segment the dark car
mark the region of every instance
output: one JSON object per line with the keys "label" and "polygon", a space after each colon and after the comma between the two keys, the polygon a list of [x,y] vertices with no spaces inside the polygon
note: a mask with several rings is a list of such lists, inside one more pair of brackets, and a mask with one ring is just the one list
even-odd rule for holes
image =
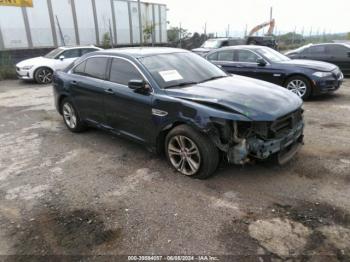
{"label": "dark car", "polygon": [[54,91],[57,110],[61,114],[68,129],[74,132],[80,132],[91,125],[131,139],[143,144],[152,151],[164,152],[172,166],[184,175],[199,178],[206,178],[216,170],[220,159],[225,158],[229,163],[243,164],[252,159],[266,159],[270,157],[276,158],[280,163],[284,163],[293,157],[303,140],[302,100],[297,96],[282,88],[269,83],[244,77],[228,75],[219,68],[197,55],[184,50],[168,48],[129,48],[96,52],[85,56],[64,71],[57,71],[54,76]]}
{"label": "dark car", "polygon": [[228,73],[237,74],[262,80],[282,86],[292,91],[300,97],[306,99],[310,96],[333,92],[339,88],[343,80],[343,75],[337,66],[329,63],[307,60],[293,60],[270,48],[259,46],[236,46],[234,47],[229,47],[214,51],[208,54],[206,58],[210,61],[223,69]]}
{"label": "dark car", "polygon": [[350,75],[350,45],[343,43],[327,43],[324,44],[307,45],[292,51],[287,52],[286,55],[292,59],[306,59],[322,61],[328,62],[336,65],[340,68],[344,75]]}
{"label": "dark car", "polygon": [[236,45],[243,44],[241,43],[245,40],[238,38],[212,38],[214,39],[209,39],[205,42],[203,43],[201,47],[193,49],[191,51],[202,56],[206,55],[206,54],[215,49],[217,49],[223,47]]}
{"label": "dark car", "polygon": [[276,40],[274,37],[270,36],[248,36],[246,40],[246,44],[248,45],[252,45],[265,46],[275,49],[277,49],[278,45]]}

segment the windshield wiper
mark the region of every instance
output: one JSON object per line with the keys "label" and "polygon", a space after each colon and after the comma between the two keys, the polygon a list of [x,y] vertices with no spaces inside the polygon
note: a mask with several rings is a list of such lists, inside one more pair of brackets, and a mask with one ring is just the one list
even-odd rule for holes
{"label": "windshield wiper", "polygon": [[166,86],[165,89],[171,88],[182,87],[190,85],[194,85],[199,83],[192,81],[192,82],[190,81],[188,82],[184,82],[179,84],[169,85],[171,86]]}
{"label": "windshield wiper", "polygon": [[225,76],[215,76],[208,79],[204,80],[198,83],[202,83],[217,79],[222,78],[229,77],[227,75]]}

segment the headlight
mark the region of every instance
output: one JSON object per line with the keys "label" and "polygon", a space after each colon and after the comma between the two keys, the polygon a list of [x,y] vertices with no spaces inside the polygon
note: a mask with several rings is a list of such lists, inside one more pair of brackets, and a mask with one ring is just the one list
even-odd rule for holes
{"label": "headlight", "polygon": [[20,69],[24,70],[29,70],[33,68],[33,65],[29,65],[31,66],[25,66]]}
{"label": "headlight", "polygon": [[332,76],[332,73],[330,72],[317,72],[313,73],[313,75],[321,78],[326,77]]}

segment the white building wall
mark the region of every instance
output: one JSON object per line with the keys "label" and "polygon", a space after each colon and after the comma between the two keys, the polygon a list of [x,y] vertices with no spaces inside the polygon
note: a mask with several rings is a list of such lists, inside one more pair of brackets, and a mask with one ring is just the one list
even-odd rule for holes
{"label": "white building wall", "polygon": [[58,42],[59,45],[63,45],[62,41],[61,40],[59,29],[57,24],[56,15],[58,18],[59,24],[60,24],[65,42],[66,45],[77,45],[76,41],[74,25],[72,12],[71,1],[72,0],[52,0],[53,15],[54,15],[56,31]]}
{"label": "white building wall", "polygon": [[133,43],[136,44],[140,43],[140,32],[139,21],[138,6],[137,2],[132,2],[130,3],[131,7],[132,27],[133,29]]}
{"label": "white building wall", "polygon": [[26,34],[24,21],[21,8],[15,7],[5,6],[0,7],[0,26],[5,47],[10,49],[17,48],[24,48],[28,47],[28,43]]}
{"label": "white building wall", "polygon": [[112,34],[113,34],[113,21],[112,16],[111,5],[110,0],[97,0],[95,1],[96,5],[96,10],[98,23],[100,43],[102,43],[104,34],[106,33],[110,34],[109,24],[110,22]]}
{"label": "white building wall", "polygon": [[[91,0],[73,0],[75,1],[75,5],[77,20],[78,28],[80,43],[82,45],[96,44],[96,35],[93,11],[92,2]],[[95,1],[98,2],[99,0]]]}
{"label": "white building wall", "polygon": [[114,1],[114,6],[116,17],[117,38],[117,44],[129,44],[131,43],[130,36],[129,15],[128,10],[128,2],[124,1]]}
{"label": "white building wall", "polygon": [[47,0],[34,0],[33,3],[35,6],[35,8],[27,8],[27,14],[31,31],[32,40],[33,42],[33,46],[38,47],[46,47],[54,45],[53,40],[51,27],[48,9]]}

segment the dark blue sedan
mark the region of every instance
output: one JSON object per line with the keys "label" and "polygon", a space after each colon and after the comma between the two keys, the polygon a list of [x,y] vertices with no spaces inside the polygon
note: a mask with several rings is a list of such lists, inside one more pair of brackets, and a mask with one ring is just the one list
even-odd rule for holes
{"label": "dark blue sedan", "polygon": [[292,91],[300,97],[306,99],[311,96],[333,92],[340,88],[344,77],[339,68],[335,65],[323,62],[307,60],[293,60],[270,48],[259,46],[234,46],[232,47],[222,48],[206,55],[206,58],[229,73],[241,75],[250,77],[270,82],[287,88]]}
{"label": "dark blue sedan", "polygon": [[206,178],[214,172],[221,158],[233,164],[243,164],[255,159],[266,159],[273,157],[283,164],[293,157],[302,143],[304,126],[302,114],[302,101],[299,97],[283,88],[269,83],[240,76],[231,76],[203,58],[191,52],[179,49],[163,48],[130,48],[95,52],[84,56],[65,70],[56,72],[53,80],[56,106],[68,129],[73,132],[82,132],[89,126],[97,127],[141,143],[151,150],[165,153],[170,164],[183,175],[199,178]]}

